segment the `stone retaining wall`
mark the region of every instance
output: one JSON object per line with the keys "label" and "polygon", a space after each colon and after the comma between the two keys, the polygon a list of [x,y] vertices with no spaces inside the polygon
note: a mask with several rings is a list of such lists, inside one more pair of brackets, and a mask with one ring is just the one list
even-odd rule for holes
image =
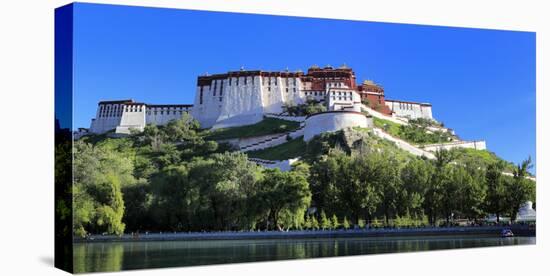
{"label": "stone retaining wall", "polygon": [[365,128],[373,126],[372,118],[367,118],[363,113],[352,111],[329,111],[311,115],[307,117],[304,129],[304,140],[307,141],[311,140],[315,136],[327,132],[332,132],[351,127],[360,127]]}

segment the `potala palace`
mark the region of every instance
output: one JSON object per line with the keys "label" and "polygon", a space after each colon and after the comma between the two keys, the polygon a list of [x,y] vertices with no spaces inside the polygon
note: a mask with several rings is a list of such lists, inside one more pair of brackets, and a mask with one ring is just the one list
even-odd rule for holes
{"label": "potala palace", "polygon": [[[260,122],[265,116],[301,122],[302,126],[299,130],[287,134],[294,138],[302,136],[306,141],[323,132],[335,131],[349,127],[373,127],[373,116],[404,125],[411,119],[423,118],[435,120],[432,115],[432,104],[425,103],[386,99],[383,87],[369,80],[357,83],[354,70],[344,65],[337,68],[326,66],[322,68],[313,65],[305,72],[247,70],[233,71],[221,74],[198,76],[194,104],[163,105],[138,102],[131,100],[112,100],[99,102],[96,115],[87,131],[97,134],[113,131],[119,134],[129,134],[131,129],[142,130],[148,124],[162,125],[172,120],[180,118],[183,113],[189,113],[205,128],[219,129],[254,124]],[[468,147],[485,150],[485,141],[447,141],[443,144],[425,146],[421,149],[389,135],[381,129],[374,129],[377,135],[393,141],[401,147],[417,155],[425,155],[429,157],[436,148]],[[326,111],[301,117],[290,116],[283,107],[302,104],[307,101],[315,101],[326,106]],[[244,151],[264,148],[278,144],[272,136],[268,142],[261,143],[264,137],[251,141],[240,141],[236,144]],[[442,127],[438,131],[453,131]]]}

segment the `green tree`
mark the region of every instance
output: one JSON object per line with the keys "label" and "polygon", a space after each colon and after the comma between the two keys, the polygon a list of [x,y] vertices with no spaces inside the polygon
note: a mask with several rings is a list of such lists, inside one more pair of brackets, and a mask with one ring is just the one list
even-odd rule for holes
{"label": "green tree", "polygon": [[193,217],[195,215],[200,203],[200,188],[190,180],[188,167],[184,165],[167,167],[153,176],[151,180],[152,191],[155,196],[152,209],[154,218],[158,226],[162,226],[163,229],[168,229],[172,231],[188,231],[192,229]]}
{"label": "green tree", "polygon": [[153,198],[150,183],[145,179],[139,179],[135,184],[126,186],[122,188],[123,197],[125,206],[125,210],[123,220],[126,225],[126,232],[144,231],[148,229],[152,229],[155,227],[155,223],[151,219],[150,212]]}
{"label": "green tree", "polygon": [[377,161],[373,163],[378,173],[375,174],[377,184],[375,185],[379,187],[381,198],[381,206],[385,217],[386,223],[388,223],[391,215],[395,214],[400,203],[399,200],[401,191],[403,191],[402,183],[400,177],[400,166],[398,161],[390,157],[387,153],[381,156]]}
{"label": "green tree", "polygon": [[[443,200],[445,185],[449,183],[449,164],[454,160],[454,156],[452,152],[445,150],[439,150],[435,152],[435,160],[433,160],[434,172],[430,181],[430,185],[425,194],[424,207],[428,215],[429,221],[432,225],[435,224],[439,212],[443,209],[443,213],[448,212],[445,210],[450,208],[441,205],[446,202]],[[450,191],[450,185],[447,190]]]}
{"label": "green tree", "polygon": [[495,214],[498,222],[500,222],[500,218],[503,213],[506,209],[506,190],[505,177],[502,173],[504,168],[504,162],[496,162],[489,165],[486,172],[487,194],[485,202],[486,207],[485,209],[490,213]]}
{"label": "green tree", "polygon": [[338,229],[340,226],[337,215],[335,214],[334,213],[331,219],[331,224],[333,229]]}
{"label": "green tree", "polygon": [[201,138],[197,135],[197,131],[201,128],[199,122],[191,117],[188,113],[183,113],[181,118],[178,120],[173,120],[169,122],[166,125],[164,129],[164,135],[168,141],[173,142],[194,142]]}
{"label": "green tree", "polygon": [[281,223],[281,212],[285,211],[297,217],[303,217],[304,212],[311,202],[311,194],[306,177],[302,173],[295,171],[283,172],[278,169],[269,169],[264,171],[264,178],[261,184],[258,194],[258,202],[260,202],[263,208],[268,228],[270,224],[274,227],[280,230],[286,226]]}
{"label": "green tree", "polygon": [[107,233],[119,235],[124,232],[125,224],[122,220],[125,208],[123,196],[121,191],[122,187],[136,183],[133,174],[133,160],[126,154],[120,153],[112,149],[113,143],[121,143],[112,139],[96,146],[80,141],[76,142],[74,148],[74,182],[73,187],[75,211],[73,215],[73,222],[75,235],[83,236],[87,233]]}
{"label": "green tree", "polygon": [[308,229],[309,231],[312,227],[312,223],[311,216],[307,215],[305,220],[304,223],[304,228]]}
{"label": "green tree", "polygon": [[337,212],[343,213],[351,211],[356,223],[361,216],[372,214],[376,209],[380,201],[380,195],[378,190],[381,179],[382,173],[377,164],[381,159],[380,154],[374,153],[366,155],[355,154],[349,155],[342,151],[335,150],[331,152],[319,162],[315,163],[312,169],[312,188],[314,191],[317,205],[334,213]]}
{"label": "green tree", "polygon": [[203,221],[207,228],[220,230],[241,229],[250,229],[260,216],[261,204],[265,204],[265,202],[258,201],[258,194],[261,188],[260,183],[262,175],[261,168],[248,160],[246,155],[241,153],[233,152],[234,153],[213,154],[207,159],[197,158],[189,163],[189,177],[199,189],[201,196],[201,205],[197,219]]}
{"label": "green tree", "polygon": [[479,168],[478,162],[469,163],[468,161],[463,168],[464,172],[460,172],[464,175],[460,177],[456,180],[461,184],[460,191],[457,197],[458,209],[462,216],[469,219],[477,219],[484,215],[485,215],[484,204],[487,192],[487,186],[485,180],[485,171]]}
{"label": "green tree", "polygon": [[359,219],[357,224],[359,228],[363,229],[364,227],[365,229],[365,220],[361,219]]}
{"label": "green tree", "polygon": [[326,213],[322,210],[320,216],[320,225],[321,229],[326,230],[331,228],[331,221],[327,218]]}
{"label": "green tree", "polygon": [[316,217],[314,216],[312,216],[311,225],[312,229],[317,230],[319,229],[319,223]]}
{"label": "green tree", "polygon": [[304,107],[304,115],[309,115],[327,111],[327,109],[325,105],[319,103],[317,104],[309,104]]}
{"label": "green tree", "polygon": [[349,229],[350,227],[350,225],[349,221],[348,221],[346,216],[345,215],[343,221],[342,225],[345,230]]}
{"label": "green tree", "polygon": [[401,171],[401,181],[403,185],[399,195],[399,204],[397,204],[398,213],[401,214],[409,213],[415,216],[421,216],[424,212],[422,206],[424,202],[426,193],[430,187],[430,182],[435,169],[430,162],[422,159],[414,159],[406,164]]}
{"label": "green tree", "polygon": [[446,167],[440,172],[441,174],[440,190],[441,194],[440,210],[448,226],[449,222],[456,214],[458,208],[458,204],[457,199],[459,195],[460,191],[461,182],[467,182],[472,180],[466,178],[470,177],[464,173],[465,171],[459,167],[453,166]]}
{"label": "green tree", "polygon": [[517,215],[518,210],[523,203],[528,200],[532,199],[535,192],[535,187],[534,183],[526,178],[528,175],[528,170],[532,168],[532,164],[531,157],[528,158],[517,165],[513,175],[513,180],[508,182],[506,193],[506,201],[508,208],[508,212],[510,216],[511,220],[515,220]]}

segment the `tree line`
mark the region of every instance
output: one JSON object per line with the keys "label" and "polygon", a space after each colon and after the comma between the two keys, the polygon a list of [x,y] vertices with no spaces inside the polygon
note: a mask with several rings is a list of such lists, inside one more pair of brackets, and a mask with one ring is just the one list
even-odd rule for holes
{"label": "tree line", "polygon": [[101,233],[120,234],[125,232],[164,231],[193,231],[321,229],[349,228],[355,226],[376,225],[417,226],[427,224],[435,225],[438,221],[450,222],[454,218],[480,219],[487,214],[515,216],[520,204],[529,199],[534,199],[534,182],[526,179],[531,163],[529,159],[518,166],[513,177],[501,174],[503,165],[497,162],[482,168],[476,162],[457,163],[452,151],[437,152],[435,161],[413,157],[403,160],[390,152],[376,148],[346,151],[338,147],[328,147],[294,165],[292,171],[284,172],[277,169],[266,169],[249,161],[245,153],[231,151],[229,146],[206,140],[205,132],[192,117],[185,116],[180,120],[171,122],[164,127],[147,126],[144,131],[122,138],[107,138],[103,136],[89,136],[76,141],[74,146],[73,231],[76,236]]}

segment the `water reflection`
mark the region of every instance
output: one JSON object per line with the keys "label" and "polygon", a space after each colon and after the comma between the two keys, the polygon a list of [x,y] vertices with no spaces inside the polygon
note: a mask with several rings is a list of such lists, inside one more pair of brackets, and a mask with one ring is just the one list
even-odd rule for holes
{"label": "water reflection", "polygon": [[503,238],[497,237],[445,236],[445,237],[355,238],[321,239],[260,240],[216,241],[143,242],[105,243],[75,244],[74,251],[74,272],[116,271],[132,269],[169,267],[244,262],[274,260],[294,259],[386,253],[406,252],[443,249],[530,244],[535,244],[535,237],[525,237]]}

